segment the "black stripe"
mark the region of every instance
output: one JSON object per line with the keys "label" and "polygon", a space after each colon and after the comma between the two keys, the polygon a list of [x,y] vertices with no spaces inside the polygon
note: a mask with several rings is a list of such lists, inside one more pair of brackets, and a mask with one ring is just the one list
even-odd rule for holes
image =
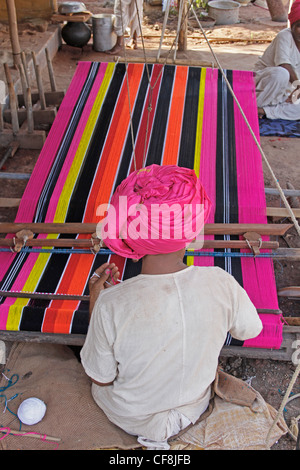
{"label": "black stripe", "polygon": [[[155,111],[155,115],[146,161],[146,166],[153,164],[161,164],[164,142],[167,129],[169,109],[175,73],[175,66],[167,65],[164,69]],[[138,263],[127,258],[124,270],[123,279],[128,279],[139,274],[141,270],[141,259]]]}
{"label": "black stripe", "polygon": [[[43,221],[47,210],[50,198],[57,180],[58,175],[65,159],[69,146],[73,136],[84,105],[85,105],[89,91],[95,79],[95,67],[92,67],[89,72],[76,104],[75,104],[73,113],[67,130],[61,141],[61,145],[55,158],[55,160],[47,179],[40,197],[35,217],[35,221]],[[19,253],[15,258],[6,273],[1,283],[1,289],[4,285],[6,290],[10,289],[18,276],[23,264],[27,261],[28,253],[24,257],[24,253]],[[6,280],[16,267],[18,264],[20,258],[22,258],[22,265],[18,267],[8,286]]]}
{"label": "black stripe", "polygon": [[22,312],[22,316],[19,329],[23,331],[41,331],[42,323],[44,318],[45,308],[46,307],[29,306],[25,306]]}
{"label": "black stripe", "polygon": [[[144,107],[145,101],[147,97],[148,87],[148,76],[146,67],[144,67],[144,70],[138,93],[132,115],[132,124],[133,130],[134,142],[136,141],[137,133],[140,122],[143,116],[142,112]],[[133,151],[132,142],[131,129],[129,128],[123,153],[121,159],[117,177],[113,193],[117,187],[128,175],[129,170],[131,165],[131,160]],[[152,65],[148,65],[149,76],[152,70]],[[138,160],[142,160],[142,156],[135,155]]]}
{"label": "black stripe", "polygon": [[[229,180],[230,202],[230,214],[229,223],[239,223],[239,216],[238,188],[236,162],[236,142],[235,133],[234,110],[234,101],[230,92],[228,91],[227,101],[228,107],[227,120],[228,118],[228,154]],[[242,287],[243,285],[243,281],[241,263],[241,259],[237,257],[235,258],[231,258],[231,262],[232,274]],[[227,71],[227,77],[232,88],[233,85],[233,76],[232,71]],[[239,236],[231,236],[231,240],[238,240]],[[232,252],[237,252],[240,250],[233,249]]]}
{"label": "black stripe", "polygon": [[168,121],[168,117],[174,78],[175,74],[175,66],[167,65],[164,68],[158,99],[155,112],[155,116],[153,124],[153,127],[149,144],[146,162],[146,166],[153,164],[161,164],[164,144]]}
{"label": "black stripe", "polygon": [[44,221],[52,194],[56,184],[67,154],[82,113],[92,87],[99,68],[99,64],[92,64],[87,78],[79,98],[75,107],[65,135],[45,184],[39,202],[35,219],[36,222],[40,222]]}
{"label": "black stripe", "polygon": [[178,161],[178,166],[194,169],[194,158],[196,139],[199,92],[199,88],[201,73],[201,69],[190,67],[188,70],[188,77],[186,89],[185,101],[181,137]]}
{"label": "black stripe", "polygon": [[[214,223],[223,223],[224,211],[223,181],[223,141],[224,137],[223,132],[223,118],[222,114],[223,108],[222,98],[223,100],[222,91],[222,76],[220,72],[218,74],[217,97],[217,124],[216,147],[216,195],[215,212],[215,216]],[[217,257],[219,258],[214,258],[214,265],[219,267],[225,270],[225,259]],[[223,240],[223,236],[216,235],[215,238],[217,240]],[[225,251],[223,250],[217,250],[220,251]]]}
{"label": "black stripe", "polygon": [[66,222],[81,222],[84,214],[88,196],[101,154],[113,115],[114,110],[118,97],[121,85],[123,81],[125,72],[125,64],[118,64],[115,71],[96,124],[86,158],[82,166],[80,176],[77,180],[76,186],[72,195],[66,219]]}
{"label": "black stripe", "polygon": [[[66,222],[80,222],[82,219],[88,195],[97,166],[103,145],[113,112],[125,71],[125,64],[117,66],[102,108],[97,121],[89,149],[88,149],[86,157],[81,169],[81,173],[78,179],[71,198],[66,218]],[[69,255],[59,254],[53,254],[49,259],[44,272],[36,289],[37,292],[55,292],[57,286],[67,262]],[[45,309],[51,301],[31,300],[30,305],[40,306],[42,301]],[[30,312],[24,309],[22,320],[22,329],[23,327],[23,316],[24,318],[24,325],[27,320],[26,315]],[[75,238],[73,234],[64,234],[58,238]]]}

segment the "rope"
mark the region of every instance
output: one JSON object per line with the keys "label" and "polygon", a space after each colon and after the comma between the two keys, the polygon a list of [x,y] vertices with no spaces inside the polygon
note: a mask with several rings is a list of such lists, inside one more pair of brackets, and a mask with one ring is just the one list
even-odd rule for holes
{"label": "rope", "polygon": [[275,426],[281,417],[283,417],[283,410],[289,399],[289,397],[295,383],[300,372],[300,362],[299,362],[293,375],[289,385],[287,389],[281,404],[276,415],[270,428],[267,435],[265,444],[267,449],[271,448],[270,447],[269,443],[271,436],[271,434]]}
{"label": "rope", "polygon": [[[212,54],[233,98],[237,105],[248,128],[259,150],[277,188],[281,198],[293,222],[298,235],[300,236],[300,227],[291,207],[288,202],[286,197],[272,168],[251,127],[246,116],[229,82],[219,61],[214,52],[208,39],[196,14],[192,4],[191,7],[193,13]],[[267,448],[270,448],[269,443],[273,429],[282,415],[285,406],[289,398],[289,396],[300,372],[300,363],[299,363],[293,375],[287,390],[278,411],[268,432],[265,443]]]}
{"label": "rope", "polygon": [[[137,170],[136,159],[135,149],[134,134],[133,129],[132,112],[130,96],[129,82],[128,71],[128,63],[126,57],[126,52],[125,41],[123,41],[123,45],[125,61],[126,78],[127,86],[127,91],[129,108],[130,120],[130,127],[131,133],[132,149],[133,153],[134,167],[135,171]],[[120,1],[120,8],[121,18],[122,28],[123,38],[125,32],[123,20],[122,3],[122,1]]]}
{"label": "rope", "polygon": [[[143,158],[143,162],[142,167],[144,167],[146,162],[146,146],[147,141],[149,126],[150,114],[152,110],[152,93],[156,86],[159,81],[161,75],[163,71],[163,66],[159,73],[153,85],[151,85],[151,81],[146,54],[146,50],[144,40],[140,18],[139,9],[138,10],[137,0],[134,0],[137,12],[137,16],[139,28],[141,34],[142,48],[144,56],[145,65],[147,73],[148,85],[150,90],[149,97],[149,101],[147,109],[148,112],[146,130],[146,136],[144,146]],[[128,77],[128,70],[127,72],[128,63],[126,54],[126,50],[125,41],[124,41],[123,45],[125,65],[126,65],[126,72],[129,104],[130,114],[131,136],[134,157],[135,169],[136,171],[135,143],[133,130],[131,108],[129,92]],[[169,56],[173,48],[177,43],[180,32],[180,27],[177,28],[177,33],[162,65],[166,65]],[[120,0],[120,7],[122,27],[123,35],[125,31],[123,20],[122,9],[122,0]],[[180,16],[182,23],[188,15],[191,5],[190,5],[187,10],[183,18],[182,17],[182,10]]]}
{"label": "rope", "polygon": [[289,203],[269,162],[254,132],[251,127],[247,118],[232,88],[222,67],[210,43],[196,14],[193,7],[193,4],[190,3],[190,0],[188,0],[190,4],[191,9],[195,17],[199,27],[205,39],[216,62],[218,67],[221,72],[224,79],[233,98],[237,105],[248,128],[264,160],[272,177],[285,206],[288,211],[291,218],[298,234],[300,237],[300,227],[298,222]]}

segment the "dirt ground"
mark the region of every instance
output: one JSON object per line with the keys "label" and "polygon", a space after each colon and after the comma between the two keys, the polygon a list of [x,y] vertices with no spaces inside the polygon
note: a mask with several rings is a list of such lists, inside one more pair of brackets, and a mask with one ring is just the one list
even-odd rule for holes
{"label": "dirt ground", "polygon": [[[217,26],[208,21],[202,21],[205,31],[223,67],[230,69],[252,70],[257,58],[265,49],[278,32],[285,27],[285,24],[272,22],[267,9],[251,4],[240,7],[239,24],[227,26]],[[234,357],[221,359],[222,365],[226,371],[251,383],[272,406],[279,408],[296,366],[291,362]],[[261,146],[281,185],[284,189],[289,181],[296,190],[300,188],[299,141],[295,138],[261,137]],[[53,66],[58,90],[67,89],[76,67],[77,62],[83,60],[108,61],[108,55],[93,51],[92,40],[82,49],[74,48],[63,44],[53,59]],[[144,53],[149,61],[157,54],[164,15],[161,5],[154,6],[144,2],[143,32],[145,53],[140,42],[138,50],[127,49],[127,60],[143,57]],[[187,50],[183,52],[177,52],[176,59],[184,61],[188,61],[206,66],[215,66],[213,58],[193,17],[189,14]],[[41,43],[54,26],[43,22],[29,22],[19,26],[23,50],[27,53],[38,48]],[[299,284],[300,276],[299,262],[276,261],[275,266],[276,279],[278,288]],[[18,150],[14,157],[8,160],[2,170],[16,172],[31,173],[40,151]],[[26,181],[1,180],[0,197],[11,197],[20,198],[26,185]],[[13,65],[7,25],[0,23],[0,61]],[[166,34],[161,52],[161,57],[166,57],[173,41],[177,26],[177,13],[172,11],[167,24]],[[280,307],[286,316],[300,316],[300,301],[280,298]],[[104,12],[113,12],[113,4],[109,1],[84,1],[87,8],[94,14]],[[285,238],[279,239],[281,246],[300,247],[300,240],[295,230],[291,229]],[[285,412],[286,421],[290,424],[290,418],[300,416],[299,400],[295,399],[287,406]],[[288,435],[281,438],[279,442],[273,446],[273,450],[293,450],[296,442]],[[13,221],[16,210],[0,208],[0,221]],[[264,163],[265,187],[274,187],[274,182]],[[279,198],[267,196],[268,205],[281,206]],[[293,387],[293,394],[300,393],[300,377]],[[47,74],[44,70],[43,77],[45,89],[50,86]],[[0,149],[0,158],[4,153],[5,149]],[[0,79],[4,76],[1,66]]]}

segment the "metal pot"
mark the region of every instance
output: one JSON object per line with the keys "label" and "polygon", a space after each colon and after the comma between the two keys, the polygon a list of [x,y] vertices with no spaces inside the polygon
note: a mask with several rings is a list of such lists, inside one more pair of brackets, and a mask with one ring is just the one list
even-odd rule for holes
{"label": "metal pot", "polygon": [[81,2],[73,1],[69,1],[71,2],[65,2],[59,5],[58,10],[59,13],[62,14],[78,13],[87,11],[85,4]]}

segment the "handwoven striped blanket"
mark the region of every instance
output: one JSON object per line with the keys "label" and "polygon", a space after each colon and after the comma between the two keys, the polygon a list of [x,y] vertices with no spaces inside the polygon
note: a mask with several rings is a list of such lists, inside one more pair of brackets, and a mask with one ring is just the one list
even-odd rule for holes
{"label": "handwoven striped blanket", "polygon": [[[15,222],[98,222],[96,212],[99,204],[108,202],[117,185],[134,169],[154,163],[162,165],[176,164],[195,169],[214,205],[208,223],[266,223],[264,185],[261,156],[239,110],[236,105],[220,72],[215,69],[167,65],[128,64],[127,74],[124,64],[80,62],[52,126],[21,201]],[[64,252],[37,252],[26,249],[18,253],[0,252],[0,277],[2,290],[88,295],[88,280],[93,270],[109,258],[117,262],[124,280],[138,273],[140,265],[114,255],[84,254]],[[88,301],[2,298],[0,305],[0,329],[85,334],[88,326]],[[246,290],[258,309],[278,309],[277,294],[271,258],[196,256],[187,256],[187,263],[203,266],[218,265],[232,274]],[[252,72],[226,71],[227,77],[256,135],[259,136],[254,83]],[[278,315],[261,315],[264,326],[263,331],[257,338],[242,343],[248,347],[279,348],[282,340],[282,321]],[[37,237],[57,238],[61,235],[41,235]],[[227,344],[237,344],[228,336]],[[85,234],[76,238],[87,238]]]}

